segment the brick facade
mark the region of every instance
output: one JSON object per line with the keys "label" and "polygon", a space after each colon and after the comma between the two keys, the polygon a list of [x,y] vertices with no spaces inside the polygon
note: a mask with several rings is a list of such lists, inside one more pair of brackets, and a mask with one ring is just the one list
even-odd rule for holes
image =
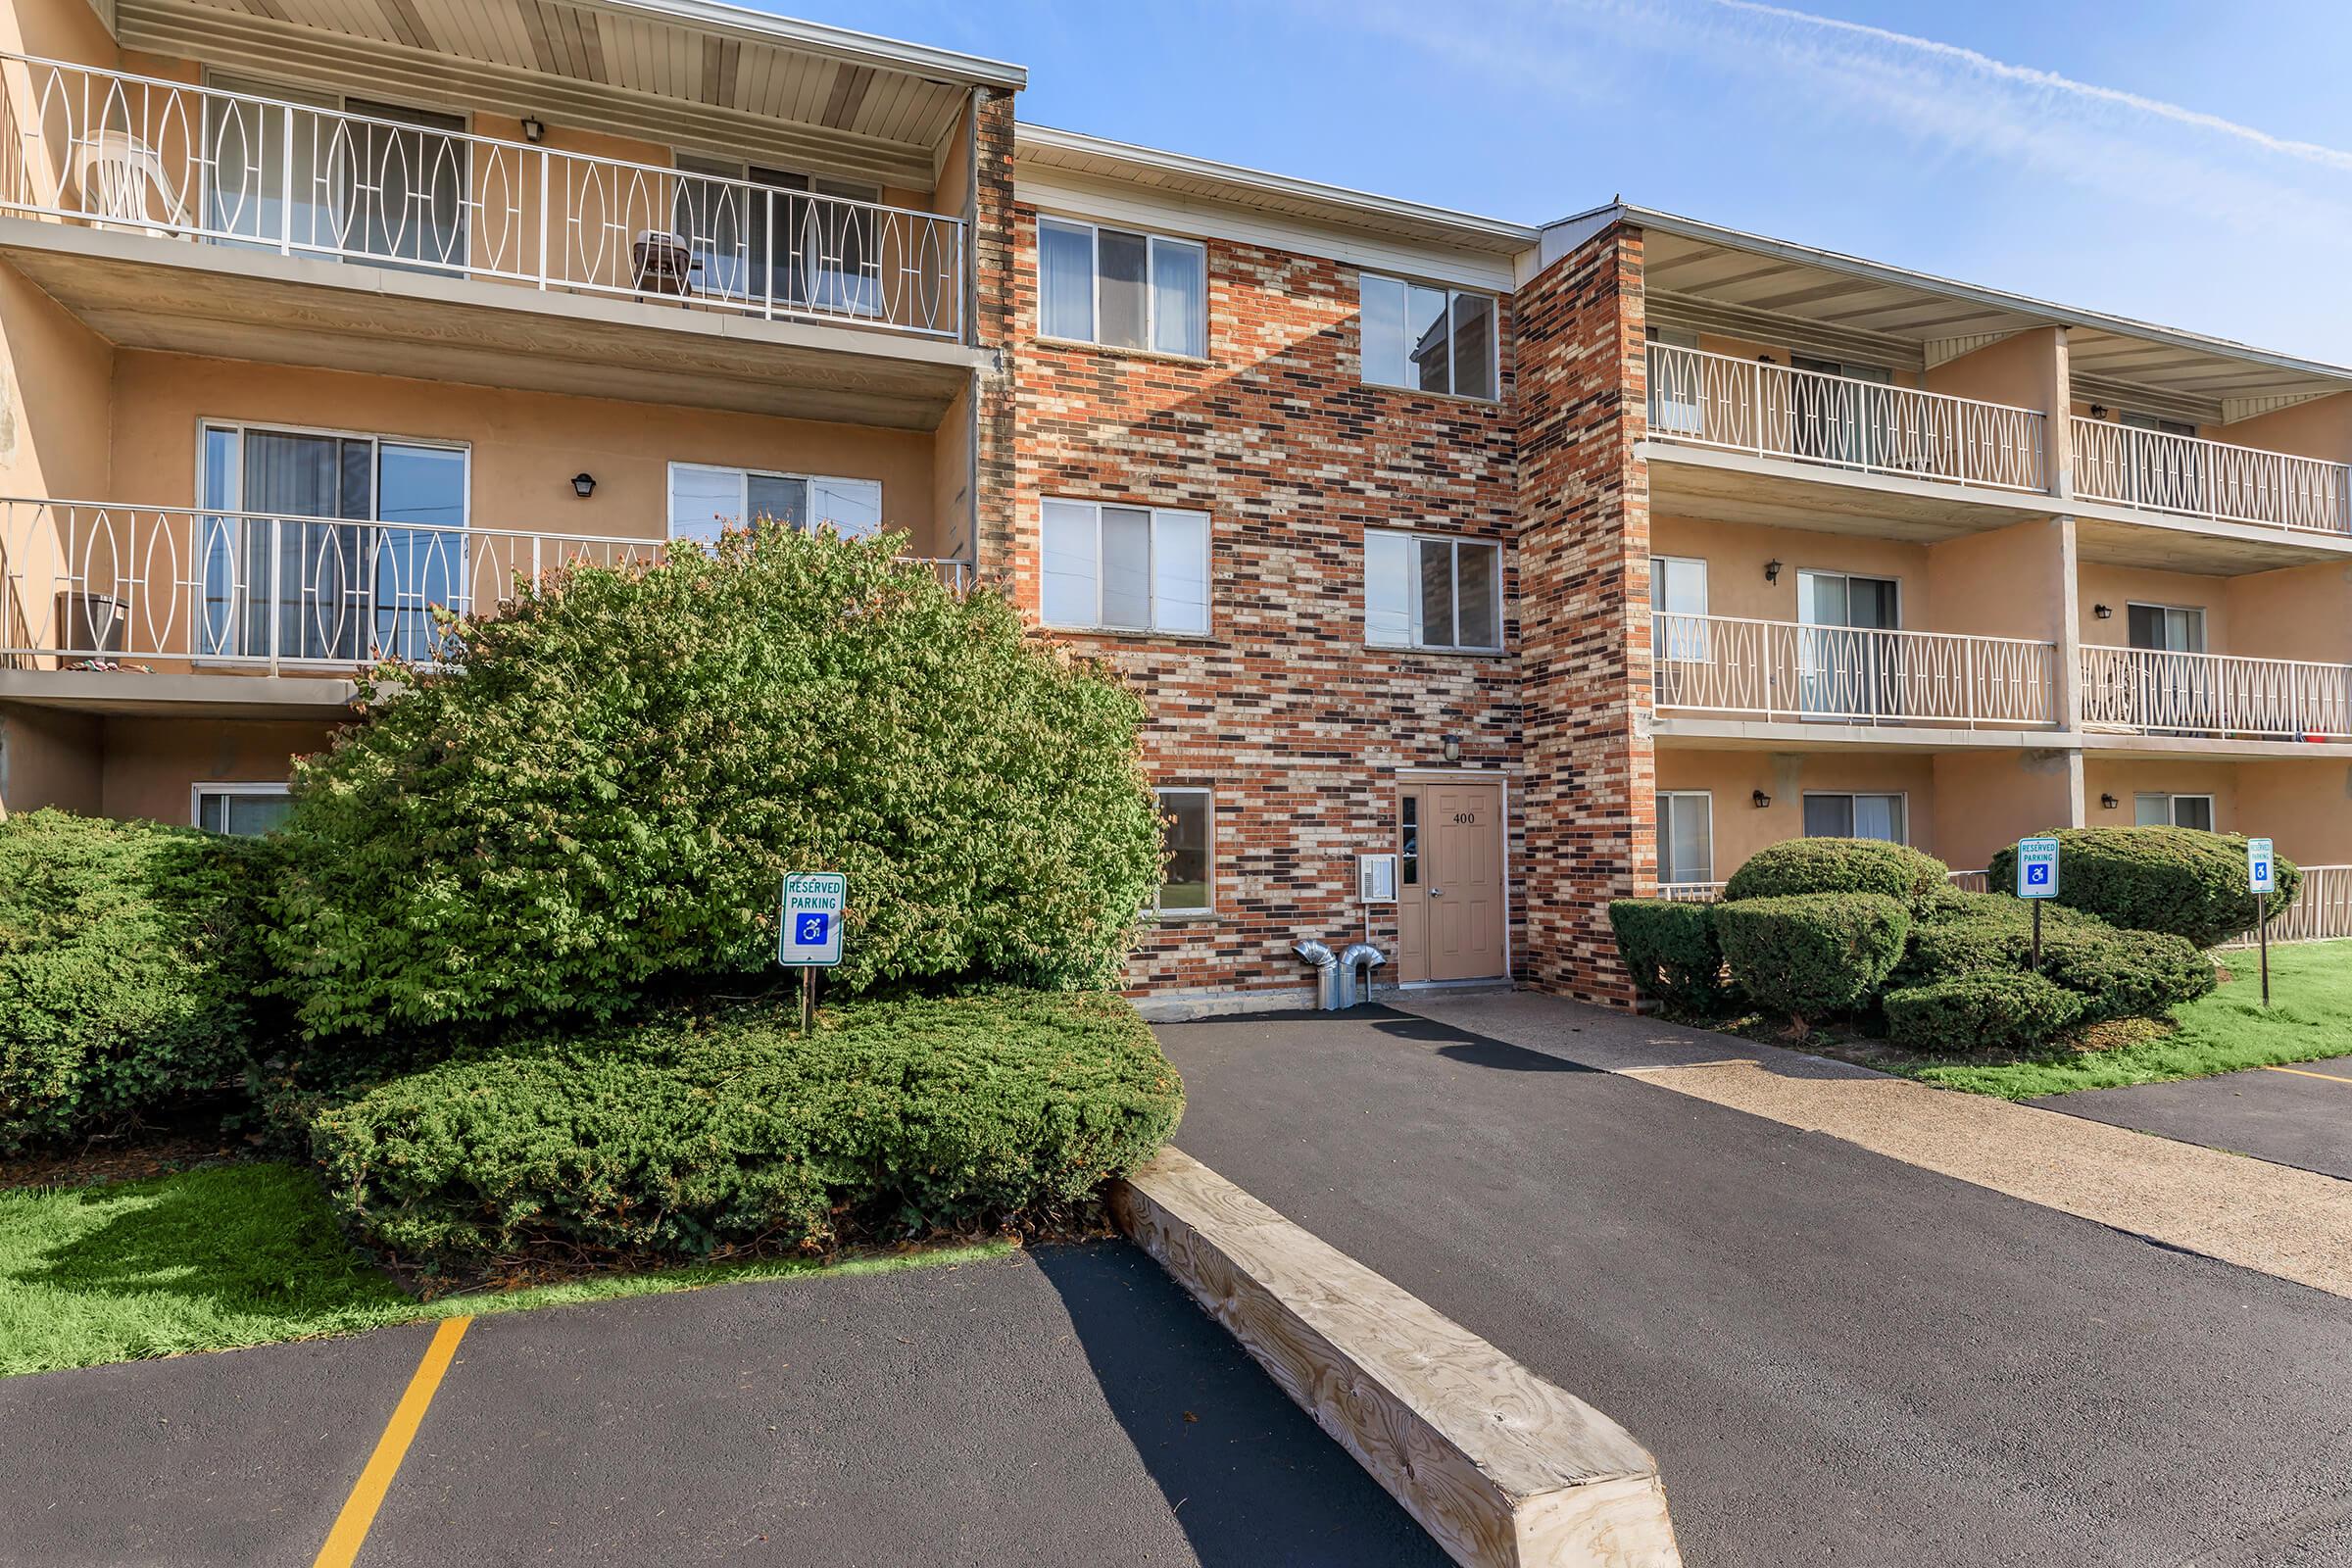
{"label": "brick facade", "polygon": [[[1520,712],[1510,656],[1401,653],[1365,647],[1362,539],[1367,525],[1401,526],[1511,542],[1517,506],[1507,300],[1500,403],[1438,397],[1360,384],[1355,269],[1327,260],[1212,240],[1207,246],[1208,356],[1196,360],[1037,340],[1036,212],[1024,204],[1015,210],[1016,452],[1009,570],[1017,600],[1034,614],[1040,606],[1040,501],[1049,497],[1195,508],[1211,515],[1211,633],[1200,639],[1118,633],[1069,635],[1071,646],[1119,669],[1148,703],[1147,768],[1156,785],[1203,785],[1214,792],[1214,916],[1165,920],[1148,934],[1130,971],[1137,988],[1293,990],[1311,976],[1289,948],[1301,935],[1397,948],[1394,906],[1367,910],[1355,901],[1354,856],[1394,849],[1396,770],[1443,767],[1443,736],[1460,736],[1463,764],[1507,774],[1512,861],[1518,860]],[[1517,597],[1505,549],[1506,648],[1515,645]],[[1508,946],[1515,955],[1525,939],[1515,893]]]}

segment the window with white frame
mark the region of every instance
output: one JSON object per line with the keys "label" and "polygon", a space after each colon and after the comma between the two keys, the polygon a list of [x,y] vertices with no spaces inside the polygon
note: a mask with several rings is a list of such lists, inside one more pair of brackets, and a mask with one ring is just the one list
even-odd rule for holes
{"label": "window with white frame", "polygon": [[741,527],[760,517],[770,517],[798,530],[828,524],[843,537],[859,537],[879,531],[883,521],[882,484],[876,480],[779,472],[673,462],[669,466],[669,537],[715,543],[722,527]]}
{"label": "window with white frame", "polygon": [[2169,825],[2213,831],[2215,827],[2215,800],[2211,794],[2180,794],[2143,791],[2134,796],[2134,821],[2137,826]]}
{"label": "window with white frame", "polygon": [[1804,832],[1807,837],[1860,838],[1898,844],[1907,844],[1907,798],[1899,793],[1849,793],[1808,792],[1803,797]]}
{"label": "window with white frame", "polygon": [[262,836],[277,828],[292,808],[287,784],[255,782],[251,783],[200,783],[192,787],[192,822],[197,827],[234,836]]}
{"label": "window with white frame", "polygon": [[1494,400],[1498,379],[1497,303],[1491,295],[1420,284],[1365,272],[1360,276],[1361,379],[1366,383]]}
{"label": "window with white frame", "polygon": [[1657,796],[1657,825],[1658,882],[1667,885],[1704,884],[1713,882],[1711,793],[1704,791],[1660,791]]}
{"label": "window with white frame", "polygon": [[1704,663],[1708,659],[1708,566],[1703,559],[1652,557],[1649,592],[1653,616],[1653,656],[1654,660]]}
{"label": "window with white frame", "polygon": [[1205,247],[1197,242],[1057,219],[1039,220],[1040,327],[1043,336],[1194,357],[1206,356]]}
{"label": "window with white frame", "polygon": [[1211,792],[1204,788],[1163,788],[1153,791],[1162,825],[1163,872],[1155,906],[1161,913],[1206,913],[1212,909],[1212,869],[1213,808]]}
{"label": "window with white frame", "polygon": [[1210,544],[1209,516],[1204,513],[1102,503],[1051,499],[1042,503],[1043,618],[1048,625],[1070,628],[1099,628],[1202,634],[1210,629],[1208,594]]}
{"label": "window with white frame", "polygon": [[1371,528],[1365,535],[1366,640],[1370,646],[1493,652],[1501,649],[1501,547],[1493,543]]}

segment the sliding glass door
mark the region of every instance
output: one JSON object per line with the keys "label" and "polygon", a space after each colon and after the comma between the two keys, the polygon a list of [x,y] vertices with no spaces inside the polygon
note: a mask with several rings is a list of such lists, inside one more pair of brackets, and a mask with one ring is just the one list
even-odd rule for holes
{"label": "sliding glass door", "polygon": [[1899,585],[1893,580],[1829,572],[1799,571],[1799,677],[1803,712],[1828,717],[1872,719],[1899,716],[1901,685],[1894,639],[1873,634],[1896,630],[1900,625]]}

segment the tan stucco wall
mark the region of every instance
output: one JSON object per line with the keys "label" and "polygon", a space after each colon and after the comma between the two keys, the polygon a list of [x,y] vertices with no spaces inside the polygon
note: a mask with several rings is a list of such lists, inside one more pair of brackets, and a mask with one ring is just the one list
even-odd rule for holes
{"label": "tan stucco wall", "polygon": [[[1791,754],[1757,752],[1720,752],[1667,748],[1656,752],[1657,790],[1709,790],[1713,798],[1715,878],[1725,878],[1758,849],[1803,834],[1802,795],[1807,791],[1905,792],[1911,844],[1933,854],[1937,826],[1932,759],[1926,756],[1878,754]],[[1769,808],[1753,807],[1752,792],[1761,789],[1772,799]]]}
{"label": "tan stucco wall", "polygon": [[2329,563],[2228,578],[2225,599],[2230,624],[2230,643],[2226,652],[2254,657],[2352,663],[2352,568]]}
{"label": "tan stucco wall", "polygon": [[1929,391],[2046,412],[2061,405],[2063,359],[2060,328],[2047,327],[2025,330],[1928,369],[1924,379]]}
{"label": "tan stucco wall", "polygon": [[321,750],[337,725],[327,721],[226,720],[117,717],[105,722],[102,809],[107,816],[188,824],[191,819],[191,785],[195,783],[279,783],[289,779],[293,758]]}
{"label": "tan stucco wall", "polygon": [[0,14],[0,49],[93,66],[115,67],[122,55],[88,0],[13,0]]}
{"label": "tan stucco wall", "polygon": [[[1711,614],[1793,622],[1799,618],[1799,571],[1838,571],[1897,579],[1904,625],[1925,626],[1932,608],[1928,547],[1895,541],[1658,514],[1652,518],[1650,538],[1653,556],[1704,559],[1708,564],[1709,610]],[[1763,566],[1774,559],[1782,563],[1778,583],[1767,583]]]}
{"label": "tan stucco wall", "polygon": [[2274,838],[2281,854],[2304,864],[2352,864],[2352,766],[2340,760],[2278,760],[2237,763],[2236,806],[2241,818],[2235,830]]}
{"label": "tan stucco wall", "polygon": [[1940,541],[1927,549],[1933,617],[1905,622],[1918,629],[2054,642],[2060,639],[2064,621],[2063,524],[2053,519],[2033,519],[2003,528]]}
{"label": "tan stucco wall", "polygon": [[102,796],[103,735],[99,719],[60,710],[12,706],[0,708],[0,816],[51,806],[88,814],[100,811]]}
{"label": "tan stucco wall", "polygon": [[[466,442],[471,452],[471,522],[477,528],[657,539],[667,534],[667,465],[676,460],[881,480],[889,524],[911,532],[913,553],[934,554],[932,434],[783,418],[139,352],[121,354],[116,375],[114,499],[156,505],[194,504],[199,421],[216,418]],[[571,476],[585,470],[598,480],[592,499],[574,497]]]}
{"label": "tan stucco wall", "polygon": [[973,492],[976,426],[970,386],[959,392],[943,417],[933,445],[932,538],[937,548],[929,553],[948,558],[967,559],[972,552],[975,500]]}
{"label": "tan stucco wall", "polygon": [[[2134,823],[2133,795],[2145,792],[2209,795],[2214,796],[2215,827],[2219,832],[2243,832],[2236,808],[2240,762],[2206,758],[2151,759],[2114,759],[2092,753],[2085,756],[2085,825],[2130,827]],[[2102,794],[2116,797],[2119,806],[2110,810],[2100,805]],[[2280,840],[2281,852],[2293,856],[2282,832],[2270,835]]]}
{"label": "tan stucco wall", "polygon": [[2201,433],[2231,444],[2338,462],[2352,461],[2352,393],[2339,393],[2228,424],[2206,428]]}
{"label": "tan stucco wall", "polygon": [[1937,804],[1938,840],[1933,852],[1955,870],[1983,870],[1995,851],[2025,836],[2074,825],[2073,788],[2066,757],[2053,753],[1969,751],[1938,754],[1932,760]]}

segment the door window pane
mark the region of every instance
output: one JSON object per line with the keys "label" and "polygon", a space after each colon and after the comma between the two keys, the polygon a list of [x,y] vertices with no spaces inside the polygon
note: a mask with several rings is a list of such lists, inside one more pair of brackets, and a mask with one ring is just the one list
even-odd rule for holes
{"label": "door window pane", "polygon": [[418,263],[424,270],[463,267],[466,261],[465,220],[468,163],[466,144],[452,134],[466,131],[465,118],[354,99],[345,106],[351,116],[398,122],[390,124],[344,121],[329,167],[361,214],[355,242],[372,256]]}
{"label": "door window pane", "polygon": [[1040,220],[1041,331],[1048,336],[1086,341],[1095,338],[1093,232],[1082,227]]}
{"label": "door window pane", "polygon": [[372,594],[374,651],[400,659],[425,661],[438,657],[438,629],[431,612],[435,605],[464,613],[468,590],[465,452],[453,449],[383,442],[377,456],[377,515],[380,522],[417,524],[414,527],[384,527],[375,531]]}
{"label": "door window pane", "polygon": [[2173,823],[2178,826],[2212,831],[2214,822],[2213,802],[2209,796],[2176,796],[2173,802]]}
{"label": "door window pane", "polygon": [[1891,795],[1858,795],[1853,798],[1853,837],[1900,844],[1906,839],[1902,797]]}
{"label": "door window pane", "polygon": [[1102,228],[1097,234],[1099,280],[1100,341],[1107,346],[1140,348],[1146,345],[1147,295],[1150,252],[1145,235]]}
{"label": "door window pane", "polygon": [[1047,500],[1043,505],[1043,616],[1050,625],[1086,626],[1096,624],[1098,612],[1097,516],[1093,506]]}
{"label": "door window pane", "polygon": [[1199,357],[1205,355],[1205,302],[1204,252],[1199,247],[1153,238],[1151,243],[1152,348],[1161,352]]}
{"label": "door window pane", "polygon": [[2172,825],[2172,805],[2170,797],[2159,793],[2141,793],[2134,796],[2134,826]]}
{"label": "door window pane", "polygon": [[1204,790],[1159,790],[1155,794],[1162,820],[1162,845],[1166,857],[1158,902],[1161,911],[1203,911],[1210,908],[1211,822],[1210,795]]}
{"label": "door window pane", "polygon": [[1806,795],[1803,802],[1804,832],[1807,837],[1854,837],[1854,802],[1850,795]]}
{"label": "door window pane", "polygon": [[1490,399],[1495,396],[1494,301],[1484,295],[1461,293],[1452,296],[1452,336],[1453,391],[1457,394]]}
{"label": "door window pane", "polygon": [[1102,572],[1102,624],[1111,627],[1143,629],[1152,626],[1151,588],[1152,584],[1151,513],[1140,509],[1105,507],[1102,509],[1101,535]]}

